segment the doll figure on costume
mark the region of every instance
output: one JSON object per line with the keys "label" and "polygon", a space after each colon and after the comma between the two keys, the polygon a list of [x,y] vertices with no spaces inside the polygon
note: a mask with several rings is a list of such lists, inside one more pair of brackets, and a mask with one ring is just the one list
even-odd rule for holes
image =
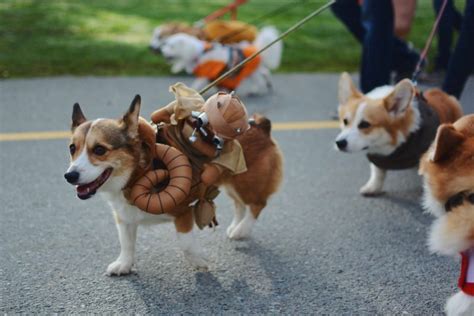
{"label": "doll figure on costume", "polygon": [[199,200],[195,206],[195,217],[196,223],[201,229],[215,221],[215,207],[213,200],[217,195],[217,185],[222,176],[230,176],[246,172],[247,168],[241,145],[236,138],[250,128],[246,108],[239,98],[231,93],[218,92],[205,101],[199,93],[181,83],[177,83],[169,88],[175,94],[176,100],[151,114],[153,122],[158,123],[163,122],[175,125],[184,120],[181,133],[187,138],[188,144],[207,158],[202,167],[200,178],[199,193]]}

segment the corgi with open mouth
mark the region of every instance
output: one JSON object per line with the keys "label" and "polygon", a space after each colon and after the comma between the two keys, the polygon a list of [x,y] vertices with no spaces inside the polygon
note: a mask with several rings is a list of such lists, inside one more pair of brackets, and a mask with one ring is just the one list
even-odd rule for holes
{"label": "corgi with open mouth", "polygon": [[[139,117],[141,98],[137,95],[132,102],[129,109],[121,119],[105,119],[87,120],[78,104],[74,104],[72,116],[72,135],[69,147],[71,159],[70,165],[64,176],[68,182],[76,187],[77,196],[84,200],[91,198],[97,193],[101,193],[113,211],[118,231],[121,250],[117,259],[108,266],[107,275],[122,275],[130,273],[135,257],[135,245],[138,225],[145,224],[174,223],[177,233],[179,245],[189,262],[198,269],[208,267],[206,260],[192,235],[195,220],[192,210],[184,199],[184,206],[175,201],[176,208],[184,208],[182,212],[173,213],[151,214],[139,209],[131,198],[132,185],[139,179],[143,178],[154,163],[153,149],[157,145],[164,146],[168,149],[164,155],[171,155],[174,150],[178,152],[172,160],[178,167],[167,166],[164,157],[162,162],[171,175],[172,169],[186,166],[177,160],[182,159],[188,160],[183,154],[167,144],[156,144],[155,130],[144,119]],[[235,202],[236,207],[233,221],[227,230],[229,239],[238,239],[248,237],[255,222],[270,196],[277,191],[282,179],[282,156],[278,146],[271,136],[271,121],[263,116],[256,116],[252,127],[238,138],[247,162],[247,172],[223,179],[221,184],[225,186]],[[162,191],[169,195],[171,191],[165,189],[173,186],[170,180]]]}

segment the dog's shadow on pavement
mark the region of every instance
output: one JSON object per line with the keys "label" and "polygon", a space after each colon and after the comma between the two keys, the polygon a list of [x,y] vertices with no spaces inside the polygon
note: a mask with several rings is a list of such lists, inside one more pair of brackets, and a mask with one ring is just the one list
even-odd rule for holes
{"label": "dog's shadow on pavement", "polygon": [[[275,279],[274,276],[288,274],[289,269],[285,265],[285,264],[273,250],[262,245],[251,238],[244,241],[233,242],[231,246],[237,255],[241,255],[248,256],[251,261],[256,260],[256,264],[259,268],[264,270],[263,274],[253,271],[241,276],[234,274],[233,280],[230,286],[224,287],[216,276],[211,272],[201,272],[196,274],[196,291],[195,295],[203,295],[209,300],[209,293],[213,293],[214,298],[210,303],[219,307],[223,311],[241,313],[270,313],[279,309],[280,301],[280,295],[289,293],[286,285]],[[248,283],[255,273],[269,281],[268,287],[271,288],[270,292],[257,290],[255,282]]]}
{"label": "dog's shadow on pavement", "polygon": [[422,207],[422,189],[418,190],[412,191],[407,191],[393,192],[382,194],[379,198],[388,202],[394,204],[407,211],[411,216],[415,220],[425,225],[430,225],[432,218],[425,213]]}
{"label": "dog's shadow on pavement", "polygon": [[[238,262],[244,262],[244,267],[237,266],[225,268],[224,270],[211,268],[210,271],[194,271],[194,285],[192,281],[193,275],[191,271],[185,278],[175,277],[165,281],[166,275],[154,277],[135,274],[127,278],[127,281],[145,305],[148,313],[162,313],[166,311],[173,314],[178,313],[197,313],[212,314],[225,312],[246,314],[254,312],[267,313],[278,310],[281,303],[279,297],[288,293],[287,286],[273,276],[288,274],[289,269],[281,259],[273,250],[268,249],[252,239],[244,240],[230,244],[230,252],[234,252],[234,256],[248,256],[250,260],[255,260],[258,267],[265,271],[245,271],[248,269],[247,260],[239,258]],[[263,291],[259,279],[255,280],[255,274],[269,282]],[[176,280],[178,280],[179,284],[173,284]],[[169,282],[169,286],[162,284]],[[162,283],[161,287],[156,285]]]}

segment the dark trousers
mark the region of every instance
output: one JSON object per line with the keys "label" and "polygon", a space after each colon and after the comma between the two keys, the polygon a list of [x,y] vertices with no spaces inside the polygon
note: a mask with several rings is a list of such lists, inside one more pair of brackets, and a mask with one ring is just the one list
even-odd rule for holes
{"label": "dark trousers", "polygon": [[464,88],[466,82],[469,76],[474,71],[474,0],[466,0],[466,3],[464,15],[457,43],[449,62],[443,86],[444,91],[459,98]]}
{"label": "dark trousers", "polygon": [[364,0],[362,8],[358,5],[357,0],[338,0],[331,8],[333,12],[345,25],[348,29],[363,46],[362,58],[360,76],[361,76],[360,83],[361,90],[365,93],[376,87],[389,84],[391,69],[401,73],[410,73],[414,68],[418,60],[419,56],[415,51],[410,48],[406,42],[394,36],[393,29],[394,19],[393,12],[393,8],[391,0]]}
{"label": "dark trousers", "polygon": [[[452,0],[448,0],[443,15],[440,20],[437,33],[438,40],[437,45],[437,55],[435,61],[435,70],[446,70],[451,56],[452,47],[453,35],[454,30],[460,30],[462,22],[462,16],[458,10],[455,7]],[[433,0],[433,5],[437,16],[438,15],[444,1],[445,0]]]}

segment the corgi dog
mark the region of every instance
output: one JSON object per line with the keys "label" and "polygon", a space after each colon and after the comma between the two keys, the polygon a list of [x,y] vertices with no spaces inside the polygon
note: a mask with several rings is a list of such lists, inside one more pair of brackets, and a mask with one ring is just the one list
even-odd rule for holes
{"label": "corgi dog", "polygon": [[[253,54],[259,49],[270,43],[278,37],[278,31],[273,27],[264,27],[259,33],[253,43],[243,42],[237,45],[227,45],[207,42],[185,33],[180,33],[169,36],[160,47],[161,54],[171,65],[171,73],[177,73],[184,71],[195,76],[192,88],[199,91],[212,81]],[[259,95],[267,93],[271,90],[270,71],[279,67],[282,53],[282,44],[279,42],[239,69],[218,84],[218,89],[234,90],[243,95]]]}
{"label": "corgi dog", "polygon": [[[69,147],[71,158],[70,165],[65,175],[67,182],[76,186],[77,196],[81,199],[88,199],[100,192],[112,209],[118,231],[121,250],[117,259],[108,266],[106,271],[108,275],[122,275],[130,273],[135,257],[135,244],[138,225],[174,222],[180,247],[191,264],[199,268],[207,268],[207,262],[200,249],[195,243],[192,233],[194,222],[192,210],[175,216],[166,213],[158,215],[147,213],[134,206],[129,197],[131,185],[141,178],[152,164],[152,151],[150,147],[154,145],[154,138],[143,131],[151,129],[143,129],[143,124],[149,124],[139,116],[141,98],[137,95],[132,102],[129,109],[121,119],[105,119],[87,120],[78,104],[74,104],[72,116],[72,135]],[[222,179],[221,183],[226,187],[236,206],[234,219],[227,230],[228,238],[236,239],[248,237],[255,222],[271,194],[276,192],[282,179],[282,156],[276,143],[271,136],[271,122],[263,117],[256,117],[252,128],[238,138],[244,151],[248,171],[242,174]],[[250,211],[246,210],[249,205]]]}
{"label": "corgi dog", "polygon": [[335,146],[340,151],[349,153],[367,150],[367,156],[370,163],[370,177],[367,183],[360,188],[360,194],[367,196],[378,195],[382,192],[386,171],[412,168],[418,165],[421,156],[428,148],[436,135],[436,130],[440,123],[455,122],[462,114],[462,110],[456,98],[448,95],[438,89],[427,90],[423,95],[418,95],[412,82],[407,79],[400,81],[396,86],[385,86],[377,88],[365,95],[356,89],[348,73],[343,73],[340,78],[338,90],[339,106],[338,111],[340,122],[341,131],[335,140]]}
{"label": "corgi dog", "polygon": [[458,283],[460,291],[448,299],[445,310],[448,315],[474,315],[474,158],[474,115],[466,115],[453,124],[444,124],[439,127],[434,143],[421,159],[419,171],[424,180],[424,195],[423,204],[425,209],[436,217],[429,234],[428,243],[430,250],[435,253],[451,256],[461,256],[461,271]]}

